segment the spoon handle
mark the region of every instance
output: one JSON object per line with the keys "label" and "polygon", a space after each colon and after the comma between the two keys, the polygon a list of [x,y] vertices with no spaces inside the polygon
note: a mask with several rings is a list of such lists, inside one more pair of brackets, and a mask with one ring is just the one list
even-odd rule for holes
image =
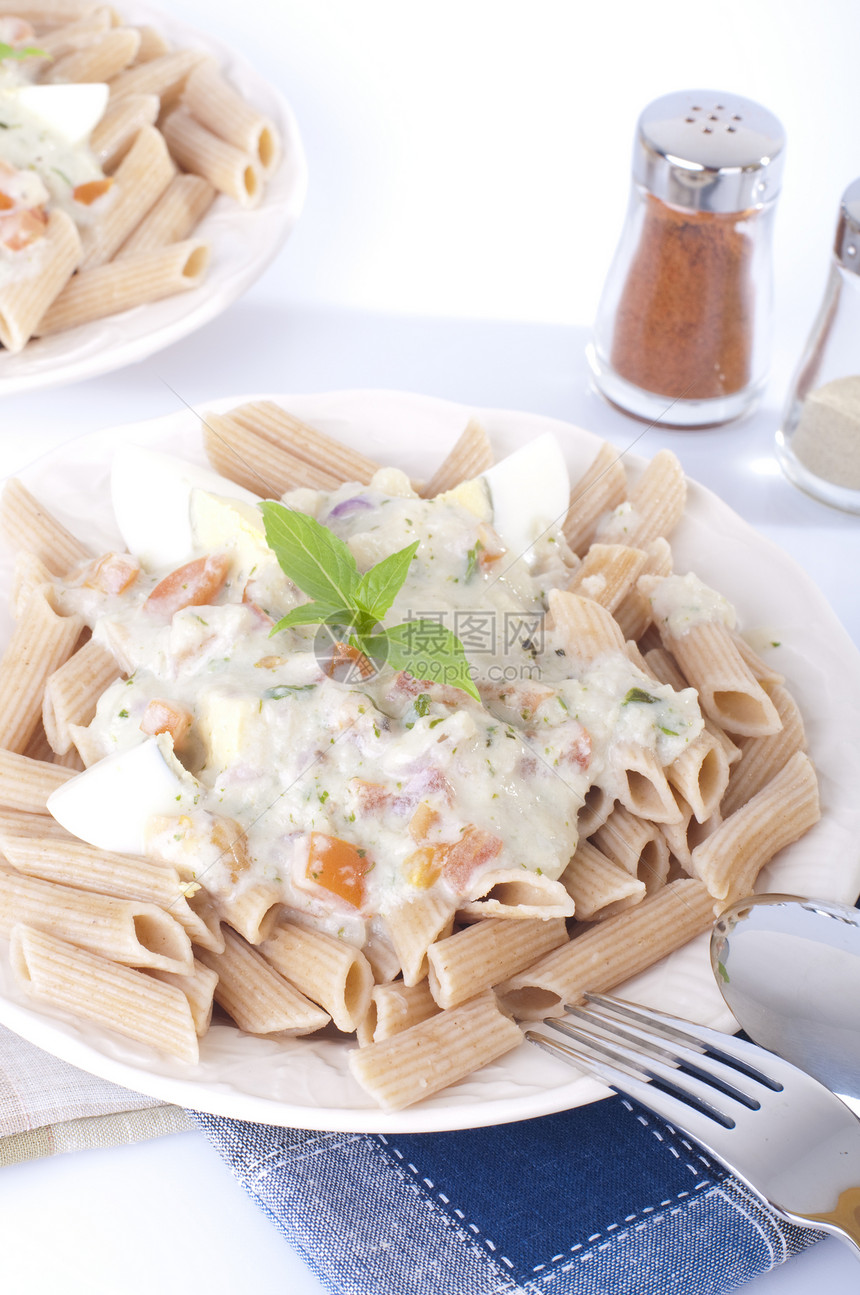
{"label": "spoon handle", "polygon": [[848,1244],[860,1258],[860,1186],[846,1188],[841,1194],[833,1210],[819,1214],[807,1214],[795,1216],[807,1222],[821,1224],[824,1229],[838,1236]]}

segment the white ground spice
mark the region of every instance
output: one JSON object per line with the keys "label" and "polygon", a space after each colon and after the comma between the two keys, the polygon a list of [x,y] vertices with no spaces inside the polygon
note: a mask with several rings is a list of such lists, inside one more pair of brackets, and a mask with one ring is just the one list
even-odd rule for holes
{"label": "white ground spice", "polygon": [[798,460],[812,473],[819,478],[844,488],[860,490],[860,375],[851,375],[832,380],[813,391],[805,398],[791,446]]}

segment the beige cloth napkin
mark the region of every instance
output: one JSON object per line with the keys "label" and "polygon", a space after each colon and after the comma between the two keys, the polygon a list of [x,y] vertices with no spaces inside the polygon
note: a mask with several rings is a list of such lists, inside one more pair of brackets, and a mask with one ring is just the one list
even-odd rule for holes
{"label": "beige cloth napkin", "polygon": [[51,1056],[0,1025],[0,1166],[70,1151],[135,1142],[195,1127],[182,1109],[104,1081]]}

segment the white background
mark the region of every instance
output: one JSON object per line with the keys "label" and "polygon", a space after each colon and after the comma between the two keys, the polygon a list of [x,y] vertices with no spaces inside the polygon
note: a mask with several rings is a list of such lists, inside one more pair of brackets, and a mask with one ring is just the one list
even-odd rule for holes
{"label": "white background", "polygon": [[[717,433],[648,433],[638,449],[672,445],[690,472],[720,491],[747,519],[789,549],[818,580],[859,642],[860,610],[847,576],[860,560],[859,523],[798,495],[775,471],[770,447],[789,375],[821,297],[840,192],[860,171],[859,8],[849,0],[726,0],[718,7],[662,0],[595,5],[559,0],[436,0],[431,6],[402,0],[181,0],[170,12],[238,47],[287,95],[297,115],[309,158],[310,186],[305,213],[287,246],[262,281],[223,317],[159,356],[100,380],[4,400],[0,407],[0,471],[12,471],[52,445],[93,428],[170,412],[178,404],[257,390],[317,390],[386,385],[488,405],[528,408],[587,424],[624,446],[642,431],[589,392],[582,351],[625,208],[634,120],[649,99],[678,88],[709,87],[757,98],[780,116],[788,134],[787,170],[776,226],[776,321],[773,379],[759,415]],[[188,1134],[124,1150],[86,1153],[0,1171],[0,1286],[10,1291],[137,1295],[159,1289],[169,1295],[198,1284],[219,1295],[237,1290],[315,1292],[318,1287],[264,1216],[250,1205],[202,1138]],[[856,1292],[860,1268],[834,1241],[747,1287],[751,1295],[798,1295],[826,1282],[832,1295]]]}

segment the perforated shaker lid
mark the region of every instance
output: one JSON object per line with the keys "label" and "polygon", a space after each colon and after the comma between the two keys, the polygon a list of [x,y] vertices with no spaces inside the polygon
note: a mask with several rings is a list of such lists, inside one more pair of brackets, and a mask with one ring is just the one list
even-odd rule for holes
{"label": "perforated shaker lid", "polygon": [[755,102],[739,96],[711,90],[692,90],[672,93],[655,100],[644,109],[638,123],[633,162],[633,177],[657,197],[674,205],[702,211],[733,212],[761,206],[772,201],[780,190],[785,139],[781,123],[771,112]]}
{"label": "perforated shaker lid", "polygon": [[860,274],[860,178],[849,185],[842,196],[834,246],[834,251],[837,259],[842,267],[856,274]]}

